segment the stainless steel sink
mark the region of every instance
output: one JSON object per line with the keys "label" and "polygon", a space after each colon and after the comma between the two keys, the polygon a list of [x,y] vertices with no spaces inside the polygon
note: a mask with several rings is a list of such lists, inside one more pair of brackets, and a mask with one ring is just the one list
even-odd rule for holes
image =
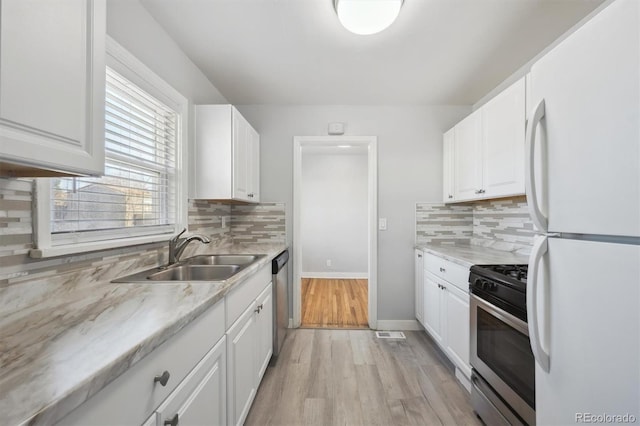
{"label": "stainless steel sink", "polygon": [[234,275],[241,269],[241,265],[195,265],[187,264],[168,268],[162,271],[153,273],[147,276],[147,280],[160,281],[219,281],[227,279]]}
{"label": "stainless steel sink", "polygon": [[192,257],[175,264],[169,266],[152,268],[138,273],[116,279],[111,282],[115,283],[140,283],[163,282],[172,282],[223,281],[230,278],[253,263],[267,255],[235,255],[220,254],[216,255],[201,255]]}
{"label": "stainless steel sink", "polygon": [[184,260],[184,262],[191,265],[248,265],[265,256],[266,255],[243,255],[221,254],[215,254],[213,255],[201,255],[192,257]]}

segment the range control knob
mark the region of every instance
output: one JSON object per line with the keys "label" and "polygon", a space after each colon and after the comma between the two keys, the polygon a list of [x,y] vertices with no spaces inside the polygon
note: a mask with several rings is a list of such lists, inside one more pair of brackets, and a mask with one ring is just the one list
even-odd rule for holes
{"label": "range control knob", "polygon": [[474,286],[477,287],[481,287],[481,282],[483,281],[479,278],[476,278],[474,281]]}

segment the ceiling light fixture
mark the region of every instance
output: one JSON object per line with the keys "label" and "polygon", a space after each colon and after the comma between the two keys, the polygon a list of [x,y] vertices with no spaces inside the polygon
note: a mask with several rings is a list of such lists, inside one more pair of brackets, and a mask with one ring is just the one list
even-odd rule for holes
{"label": "ceiling light fixture", "polygon": [[377,33],[387,28],[396,20],[404,0],[333,0],[335,9],[339,20],[346,29],[353,33],[361,35],[368,35]]}

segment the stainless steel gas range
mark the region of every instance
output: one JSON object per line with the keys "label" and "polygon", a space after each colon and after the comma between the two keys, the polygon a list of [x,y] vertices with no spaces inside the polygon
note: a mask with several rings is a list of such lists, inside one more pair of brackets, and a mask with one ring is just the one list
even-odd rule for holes
{"label": "stainless steel gas range", "polygon": [[527,325],[526,292],[527,265],[488,265],[470,267],[470,280],[472,395],[473,408],[487,425],[502,425],[535,424],[535,362],[530,343]]}

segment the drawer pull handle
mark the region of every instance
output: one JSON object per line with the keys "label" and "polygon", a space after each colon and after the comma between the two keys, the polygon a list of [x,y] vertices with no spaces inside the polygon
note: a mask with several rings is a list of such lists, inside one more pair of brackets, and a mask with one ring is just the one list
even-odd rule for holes
{"label": "drawer pull handle", "polygon": [[169,372],[165,370],[162,374],[163,375],[155,376],[154,381],[154,383],[159,382],[163,387],[167,384],[170,377],[170,373]]}
{"label": "drawer pull handle", "polygon": [[441,267],[439,268],[440,272],[445,272],[446,270],[447,269]]}
{"label": "drawer pull handle", "polygon": [[263,304],[259,304],[261,305],[258,305],[256,309],[253,311],[256,313],[260,313],[260,312],[263,308]]}
{"label": "drawer pull handle", "polygon": [[179,416],[177,412],[172,418],[164,421],[164,425],[167,426],[177,426],[179,423]]}

